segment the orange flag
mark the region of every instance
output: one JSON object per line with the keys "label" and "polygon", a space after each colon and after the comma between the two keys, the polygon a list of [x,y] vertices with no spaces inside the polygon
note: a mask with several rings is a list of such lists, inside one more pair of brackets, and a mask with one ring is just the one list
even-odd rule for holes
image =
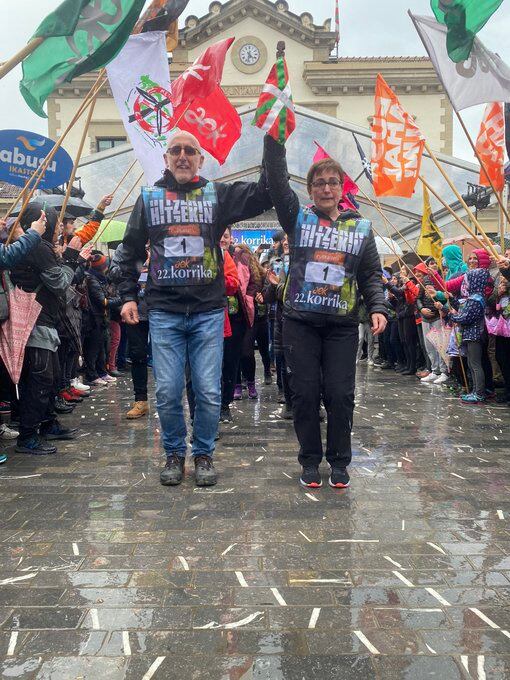
{"label": "orange flag", "polygon": [[482,122],[476,144],[476,149],[483,163],[483,170],[481,167],[479,181],[480,185],[487,186],[491,186],[488,177],[490,177],[497,191],[502,191],[505,183],[504,170],[505,130],[505,125],[503,105],[500,102],[487,104]]}
{"label": "orange flag", "polygon": [[402,107],[396,95],[387,84],[383,77],[379,74],[377,78],[375,94],[375,113],[372,125],[372,167],[374,192],[378,196],[390,196],[411,197],[419,174],[425,139],[411,117]]}

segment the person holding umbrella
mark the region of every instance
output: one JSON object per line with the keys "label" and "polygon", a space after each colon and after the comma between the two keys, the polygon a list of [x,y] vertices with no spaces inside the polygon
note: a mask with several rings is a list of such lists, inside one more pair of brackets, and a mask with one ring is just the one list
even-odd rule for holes
{"label": "person holding umbrella", "polygon": [[[14,285],[29,293],[36,293],[36,300],[41,308],[27,342],[19,385],[20,391],[20,432],[17,443],[16,452],[40,455],[56,453],[56,448],[50,441],[75,438],[73,431],[62,427],[54,415],[54,386],[58,368],[57,350],[60,342],[56,328],[60,310],[60,304],[73,278],[76,266],[87,259],[90,254],[85,248],[80,255],[81,243],[80,238],[72,239],[60,260],[53,249],[58,235],[57,230],[58,214],[52,207],[46,210],[46,227],[39,245],[22,261],[11,270],[11,278]],[[42,203],[36,201],[28,205],[21,217],[21,225],[25,230],[40,215],[43,208]]]}

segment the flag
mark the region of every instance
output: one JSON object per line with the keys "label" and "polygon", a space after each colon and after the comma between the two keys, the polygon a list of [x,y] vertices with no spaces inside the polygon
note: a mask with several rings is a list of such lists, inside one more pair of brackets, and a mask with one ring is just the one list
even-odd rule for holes
{"label": "flag", "polygon": [[419,174],[425,139],[411,117],[402,107],[396,95],[387,84],[382,76],[378,73],[375,94],[375,113],[372,125],[372,165],[373,185],[376,196],[392,196],[411,197]]}
{"label": "flag", "polygon": [[42,107],[50,93],[62,83],[71,81],[75,77],[102,67],[112,60],[121,49],[129,36],[144,4],[144,0],[64,0],[56,10],[47,16],[31,38],[43,37],[45,41],[23,60],[23,78],[20,83],[21,93],[29,106],[38,116],[47,117]]}
{"label": "flag", "polygon": [[446,27],[440,24],[430,17],[415,16],[409,11],[411,17],[436,71],[447,93],[454,108],[458,111],[475,105],[498,101],[510,101],[510,69],[500,57],[487,49],[476,36],[469,61],[465,63],[453,63],[448,56],[446,45]]}
{"label": "flag", "polygon": [[144,171],[147,183],[152,184],[161,177],[163,166],[163,155],[166,151],[168,135],[173,128],[173,108],[171,102],[170,81],[164,31],[132,35],[116,58],[108,65],[107,70],[111,90],[128,136],[133,146],[134,153]]}
{"label": "flag", "polygon": [[373,180],[371,164],[367,158],[361,145],[359,141],[354,133],[352,133],[357,147],[358,152],[360,156],[364,173],[368,180],[373,184]]}
{"label": "flag", "polygon": [[487,104],[477,140],[476,145],[476,149],[482,161],[483,165],[480,170],[479,184],[483,186],[490,186],[489,178],[491,179],[494,186],[497,191],[502,191],[505,185],[504,168],[505,136],[505,121],[503,107],[502,103]]}
{"label": "flag", "polygon": [[[342,197],[340,204],[341,209],[348,209],[359,210],[359,203],[355,200],[355,196],[359,193],[359,189],[357,185],[344,170],[344,180],[342,188]],[[317,148],[313,158],[312,163],[316,163],[323,159],[332,158],[323,147],[314,140],[314,143]]]}
{"label": "flag", "polygon": [[340,31],[339,10],[339,0],[335,0],[335,39],[337,46],[338,46],[340,38]]}
{"label": "flag", "polygon": [[442,244],[443,238],[433,218],[428,191],[423,184],[423,211],[420,237],[416,249],[416,253],[422,257],[433,257],[440,266],[442,259]]}
{"label": "flag", "polygon": [[179,76],[173,83],[172,100],[175,108],[179,107],[181,103],[189,104],[196,98],[205,98],[214,91],[221,81],[226,53],[236,38],[232,37],[220,41],[207,48],[204,53],[197,58],[194,63]]}
{"label": "flag", "polygon": [[282,145],[295,129],[295,118],[294,107],[286,62],[283,57],[279,57],[271,69],[258,101],[254,119],[251,123],[263,130]]}
{"label": "flag", "polygon": [[446,25],[447,29],[446,47],[451,60],[457,63],[466,61],[470,55],[475,37],[504,0],[431,0],[431,7],[438,22]]}
{"label": "flag", "polygon": [[221,87],[217,85],[216,89],[204,99],[195,98],[191,105],[183,104],[175,111],[174,121],[176,126],[193,134],[200,143],[201,147],[217,159],[220,164],[224,163],[234,145],[241,135],[242,122],[239,115],[227,98]]}
{"label": "flag", "polygon": [[133,32],[135,33],[157,31],[164,31],[167,33],[166,40],[166,45],[167,51],[172,52],[178,44],[178,18],[185,10],[189,0],[152,0],[151,4],[145,11],[138,21]]}
{"label": "flag", "polygon": [[507,155],[510,159],[510,105],[506,102],[504,106],[505,130],[505,143],[506,147]]}

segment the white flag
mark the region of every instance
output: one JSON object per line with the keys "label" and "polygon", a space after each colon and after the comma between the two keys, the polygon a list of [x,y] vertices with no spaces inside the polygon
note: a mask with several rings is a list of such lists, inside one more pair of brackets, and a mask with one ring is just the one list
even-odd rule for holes
{"label": "white flag", "polygon": [[510,101],[510,69],[499,56],[487,49],[476,36],[469,60],[462,63],[455,63],[449,57],[446,46],[447,27],[437,22],[431,17],[414,15],[409,11],[410,16],[429,55],[435,69],[449,97],[454,108],[458,111],[475,105],[493,102]]}
{"label": "white flag", "polygon": [[173,109],[170,99],[171,86],[166,48],[166,33],[161,31],[131,35],[120,53],[106,66],[111,89],[136,157],[144,171],[146,183],[152,184],[162,176],[164,167],[163,155],[167,147],[167,136],[172,128]]}

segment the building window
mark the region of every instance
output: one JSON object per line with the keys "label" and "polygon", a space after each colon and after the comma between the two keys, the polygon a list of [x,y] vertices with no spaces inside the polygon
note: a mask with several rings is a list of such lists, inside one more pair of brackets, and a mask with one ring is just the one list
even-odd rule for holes
{"label": "building window", "polygon": [[97,152],[99,152],[113,148],[116,146],[123,144],[127,142],[127,137],[109,137],[107,138],[96,138],[96,144]]}

